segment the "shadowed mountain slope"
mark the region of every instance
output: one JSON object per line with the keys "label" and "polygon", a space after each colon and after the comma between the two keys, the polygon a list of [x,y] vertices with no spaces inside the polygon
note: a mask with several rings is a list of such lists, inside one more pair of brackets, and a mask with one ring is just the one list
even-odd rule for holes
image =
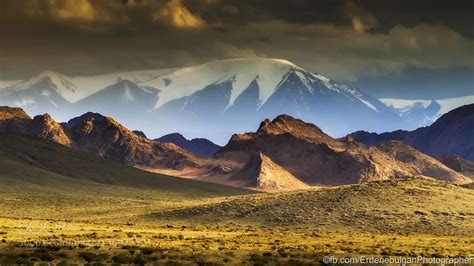
{"label": "shadowed mountain slope", "polygon": [[434,155],[441,155],[450,154],[459,156],[470,161],[474,161],[474,104],[470,104],[455,109],[443,115],[430,126],[419,128],[413,131],[403,131],[401,130],[379,134],[362,131],[356,131],[350,135],[356,140],[368,144],[373,144],[390,140],[400,140],[427,154]]}
{"label": "shadowed mountain slope", "polygon": [[474,162],[469,161],[455,155],[444,155],[442,156],[436,156],[436,158],[447,166],[454,170],[463,174],[469,177],[474,180]]}
{"label": "shadowed mountain slope", "polygon": [[161,137],[154,140],[164,143],[172,143],[176,145],[197,155],[204,156],[208,156],[206,157],[212,156],[218,151],[220,147],[209,140],[204,138],[196,138],[189,140],[185,138],[185,137],[178,133],[172,133]]}

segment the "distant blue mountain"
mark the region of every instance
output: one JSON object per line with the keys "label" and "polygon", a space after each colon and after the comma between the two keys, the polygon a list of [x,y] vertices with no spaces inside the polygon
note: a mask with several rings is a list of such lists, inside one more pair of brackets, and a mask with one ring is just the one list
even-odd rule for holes
{"label": "distant blue mountain", "polygon": [[207,139],[201,138],[197,138],[190,140],[186,139],[185,137],[178,133],[173,133],[161,137],[155,140],[160,142],[167,143],[172,143],[182,148],[191,152],[196,155],[204,156],[209,157],[213,156],[221,147],[215,144]]}

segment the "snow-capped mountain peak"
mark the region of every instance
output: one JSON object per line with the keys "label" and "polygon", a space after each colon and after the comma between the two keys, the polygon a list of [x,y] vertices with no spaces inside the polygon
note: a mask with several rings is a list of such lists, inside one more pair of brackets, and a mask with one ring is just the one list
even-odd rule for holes
{"label": "snow-capped mountain peak", "polygon": [[254,80],[258,83],[259,91],[259,100],[263,103],[273,94],[278,84],[287,72],[293,69],[303,71],[305,71],[289,61],[280,59],[258,58],[247,58],[243,59],[233,59],[216,61],[196,66],[182,68],[167,75],[161,76],[141,84],[162,90],[160,97],[155,107],[159,107],[170,101],[191,95],[209,85],[221,83],[227,81],[232,81],[232,89],[228,106],[231,106],[250,84]]}
{"label": "snow-capped mountain peak", "polygon": [[[67,77],[63,75],[56,72],[47,70],[40,73],[22,82],[16,84],[6,89],[2,92],[6,93],[10,93],[23,90],[33,89],[36,87],[41,87],[42,91],[41,94],[45,96],[50,93],[46,89],[45,87],[55,90],[56,92],[67,100],[69,98],[77,92],[77,88],[75,84]],[[45,86],[38,86],[42,83],[49,83]]]}
{"label": "snow-capped mountain peak", "polygon": [[[170,132],[181,131],[191,136],[206,136],[222,142],[234,132],[243,132],[250,129],[261,119],[282,114],[292,115],[318,124],[321,128],[335,136],[341,136],[355,130],[387,131],[397,128],[406,128],[407,122],[413,121],[407,116],[425,119],[432,112],[441,112],[437,104],[430,104],[429,112],[421,111],[412,112],[405,116],[397,115],[398,111],[391,107],[353,87],[340,84],[318,73],[312,73],[286,60],[265,58],[245,58],[215,61],[204,64],[176,69],[163,69],[114,73],[91,76],[70,77],[51,71],[45,71],[31,78],[0,90],[0,105],[22,106],[32,114],[48,112],[60,120],[89,111],[97,112],[112,116],[135,128],[144,129],[151,136],[162,135]],[[390,125],[383,122],[391,120]]]}

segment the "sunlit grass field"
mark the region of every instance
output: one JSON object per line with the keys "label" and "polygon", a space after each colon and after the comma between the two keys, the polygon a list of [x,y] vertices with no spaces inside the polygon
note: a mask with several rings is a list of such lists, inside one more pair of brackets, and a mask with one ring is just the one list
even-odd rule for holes
{"label": "sunlit grass field", "polygon": [[[3,194],[0,223],[1,263],[59,262],[68,263],[74,262],[184,264],[282,264],[319,264],[325,255],[342,256],[421,256],[428,257],[465,256],[474,256],[474,194],[472,190],[423,179],[411,179],[397,182],[389,181],[327,189],[313,189],[293,192],[168,201],[151,197],[152,193],[124,195],[91,195],[31,194],[32,198]],[[380,192],[391,187],[390,193],[382,194]]]}
{"label": "sunlit grass field", "polygon": [[333,256],[470,257],[474,256],[474,190],[424,178],[408,178],[396,181],[383,181],[329,188],[315,188],[291,192],[271,193],[257,193],[247,190],[153,174],[86,155],[55,144],[36,139],[32,140],[16,136],[0,137],[0,264],[19,264],[123,263],[177,265],[301,265],[321,264],[324,256]]}

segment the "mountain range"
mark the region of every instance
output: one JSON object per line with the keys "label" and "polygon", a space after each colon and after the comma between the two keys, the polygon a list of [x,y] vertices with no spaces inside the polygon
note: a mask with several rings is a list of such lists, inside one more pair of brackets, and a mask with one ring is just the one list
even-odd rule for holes
{"label": "mountain range", "polygon": [[[215,158],[238,162],[245,164],[255,161],[253,156],[260,153],[270,158],[272,162],[280,166],[299,180],[309,185],[316,186],[338,185],[396,178],[407,176],[427,176],[456,183],[469,183],[470,179],[454,171],[435,159],[420,152],[400,141],[392,141],[373,146],[369,146],[355,141],[349,137],[343,140],[337,140],[326,134],[316,126],[286,115],[280,115],[272,121],[268,120],[263,121],[256,132],[234,135],[226,146],[218,151]],[[274,176],[279,176],[279,172],[275,172]],[[238,173],[229,178],[234,178]]]}
{"label": "mountain range", "polygon": [[[471,183],[473,179],[454,168],[454,164],[446,164],[415,149],[401,141],[394,140],[371,146],[355,141],[352,135],[342,139],[332,138],[315,125],[287,115],[280,115],[273,120],[266,119],[261,123],[256,132],[241,134],[234,134],[227,144],[218,150],[214,157],[202,157],[175,145],[158,140],[150,140],[128,129],[112,118],[89,112],[60,124],[55,121],[47,114],[35,116],[32,120],[21,108],[1,107],[0,112],[0,132],[35,136],[114,161],[150,171],[199,180],[241,187],[248,187],[266,191],[302,189],[311,186],[328,186],[366,182],[411,176],[424,176],[459,184]],[[463,124],[472,122],[465,117],[474,114],[469,105],[450,112],[438,120],[439,125],[433,128],[438,132],[453,128],[461,129],[455,136],[465,128]],[[444,122],[447,116],[449,121],[455,121],[455,125]],[[453,138],[460,140],[459,144],[464,145],[461,138]]]}
{"label": "mountain range", "polygon": [[[399,129],[411,129],[429,124],[442,114],[457,106],[450,101],[412,101],[388,99],[379,100],[356,88],[337,83],[319,74],[313,73],[285,60],[277,59],[255,58],[253,59],[236,59],[217,61],[190,67],[116,73],[85,77],[70,77],[50,71],[45,71],[26,80],[14,82],[0,82],[0,105],[21,107],[29,113],[35,115],[49,113],[56,121],[64,121],[88,112],[97,112],[117,119],[129,128],[142,130],[151,139],[178,131],[188,138],[205,137],[219,144],[224,144],[233,133],[250,131],[258,126],[259,122],[268,117],[273,118],[283,113],[314,123],[333,137],[339,137],[358,130],[381,132]],[[455,103],[471,102],[474,100],[466,96]]]}
{"label": "mountain range", "polygon": [[469,104],[453,110],[445,114],[429,126],[419,128],[413,131],[400,130],[378,134],[365,131],[355,132],[349,135],[356,140],[368,144],[374,144],[391,140],[400,140],[427,154],[440,156],[447,155],[456,155],[467,160],[474,161],[474,104]]}

